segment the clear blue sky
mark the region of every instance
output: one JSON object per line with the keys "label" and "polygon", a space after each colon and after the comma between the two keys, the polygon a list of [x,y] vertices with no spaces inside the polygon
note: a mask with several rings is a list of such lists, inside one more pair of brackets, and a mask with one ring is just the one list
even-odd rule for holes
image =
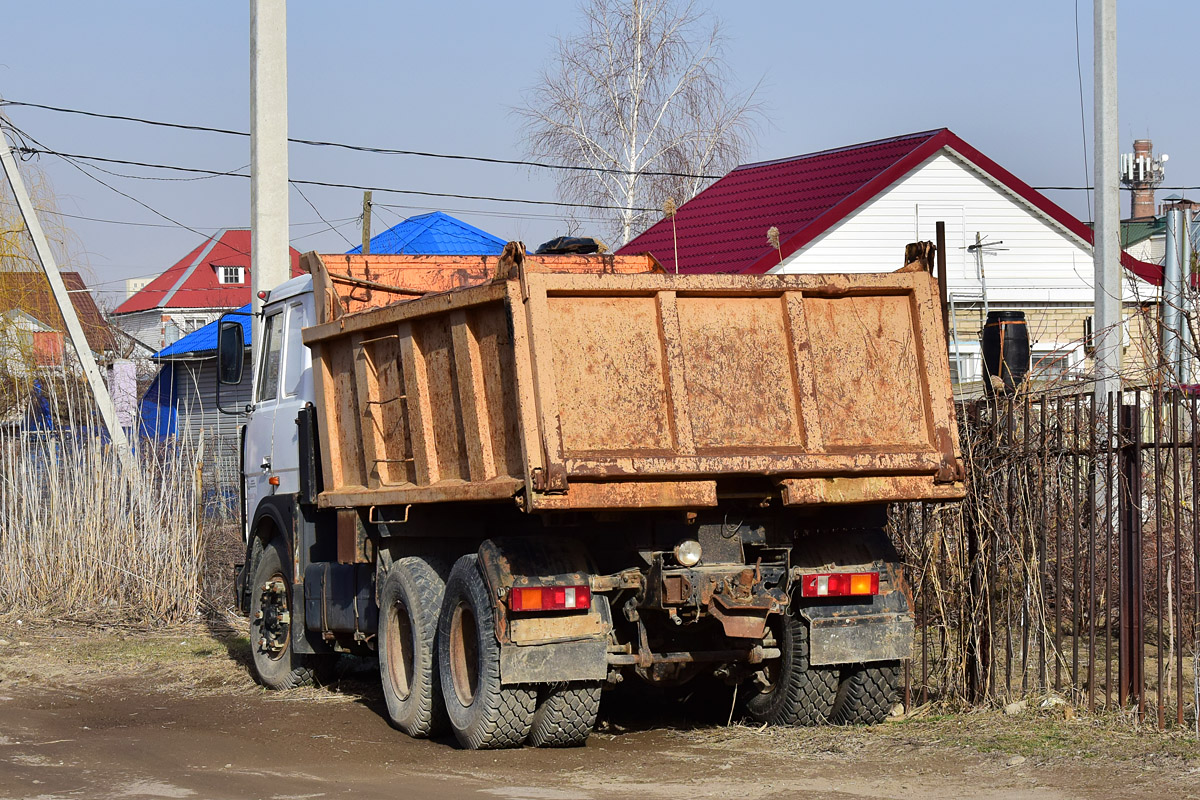
{"label": "clear blue sky", "polygon": [[[729,38],[727,58],[744,87],[759,82],[770,120],[755,146],[753,160],[782,157],[945,125],[1032,185],[1082,185],[1085,179],[1076,58],[1074,0],[1007,0],[1002,3],[872,0],[849,3],[746,0],[711,3]],[[535,80],[555,33],[571,33],[578,19],[570,2],[322,2],[294,0],[289,5],[289,112],[291,136],[411,149],[520,158],[519,131],[508,111]],[[5,46],[0,52],[0,97],[248,131],[248,2],[79,2],[4,3]],[[1200,23],[1200,4],[1183,0],[1119,3],[1120,136],[1123,153],[1135,137],[1152,136],[1157,151],[1170,153],[1167,185],[1200,185],[1199,113],[1185,80]],[[553,200],[553,175],[523,169],[291,146],[292,177],[448,192]],[[233,170],[249,163],[249,140],[9,108],[13,121],[52,148],[73,153]],[[91,278],[101,289],[118,290],[122,278],[159,272],[197,244],[200,237],[177,227],[134,227],[72,220]],[[102,178],[196,230],[248,225],[249,181],[232,178],[179,182]],[[499,236],[535,244],[565,231],[550,208],[454,200],[439,201],[376,193],[375,202],[414,207],[377,209],[376,232],[409,215],[439,207]],[[164,225],[163,220],[51,157],[42,161],[67,213]],[[346,241],[317,224],[313,209],[293,189],[290,216],[298,250],[344,251]],[[361,209],[361,192],[307,187],[309,198],[331,222],[355,217]],[[1087,138],[1091,137],[1092,11],[1090,0],[1080,0],[1079,21]],[[1083,192],[1050,192],[1050,197],[1084,219],[1087,215]],[[351,221],[340,229],[353,244],[360,236]],[[1174,90],[1167,85],[1176,64],[1182,74]]]}

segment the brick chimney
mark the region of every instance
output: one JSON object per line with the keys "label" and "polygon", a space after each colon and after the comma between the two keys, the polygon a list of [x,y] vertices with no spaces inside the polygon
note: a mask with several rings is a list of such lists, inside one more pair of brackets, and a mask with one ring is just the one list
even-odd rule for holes
{"label": "brick chimney", "polygon": [[[1131,219],[1136,220],[1149,220],[1154,218],[1156,214],[1155,197],[1155,183],[1151,179],[1147,168],[1145,180],[1136,179],[1130,182],[1132,188]],[[1153,145],[1151,139],[1135,139],[1133,145],[1135,171],[1139,162],[1145,163],[1148,167],[1153,161],[1152,149]]]}

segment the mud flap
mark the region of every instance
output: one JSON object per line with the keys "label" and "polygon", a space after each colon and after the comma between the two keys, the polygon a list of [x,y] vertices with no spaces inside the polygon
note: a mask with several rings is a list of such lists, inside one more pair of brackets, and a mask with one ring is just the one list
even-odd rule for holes
{"label": "mud flap", "polygon": [[816,666],[910,659],[915,627],[912,615],[905,613],[884,613],[855,616],[810,618],[810,663]]}
{"label": "mud flap", "polygon": [[607,676],[607,639],[586,640],[522,646],[507,644],[501,646],[500,659],[501,685],[535,683],[551,683],[577,681],[603,681]]}

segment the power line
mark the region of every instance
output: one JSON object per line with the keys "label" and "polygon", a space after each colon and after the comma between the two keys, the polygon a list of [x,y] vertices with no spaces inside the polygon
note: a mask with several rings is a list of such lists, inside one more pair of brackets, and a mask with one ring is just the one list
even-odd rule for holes
{"label": "power line", "polygon": [[[340,224],[329,226],[329,228],[340,233],[340,229],[352,223],[357,223],[360,217],[352,217],[341,220],[334,220]],[[325,233],[327,229],[323,229],[315,231],[292,238],[289,242],[294,243],[307,238],[320,234]]]}
{"label": "power line", "polygon": [[352,249],[354,246],[342,232],[326,221],[317,208],[298,186],[293,186],[296,190],[322,221],[325,221],[328,228],[339,235]]}
{"label": "power line", "polygon": [[[75,161],[72,157],[53,152],[87,177],[107,188],[111,191],[126,198],[165,220],[205,238],[210,238],[201,231],[186,225],[161,212],[129,194],[118,189],[90,172],[83,166]],[[9,125],[20,137],[25,138],[44,149],[45,147],[42,143],[30,135],[14,126]],[[230,248],[248,257],[251,255],[231,246]],[[30,148],[19,148],[25,150]]]}
{"label": "power line", "polygon": [[[398,209],[424,211],[440,211],[502,218],[523,219],[531,219],[535,218],[561,220],[561,215],[553,214],[541,214],[533,212],[525,212],[515,213],[503,211],[463,208],[459,208],[377,203],[372,203],[373,208]],[[599,222],[608,222],[604,217],[578,216],[576,220]]]}
{"label": "power line", "polygon": [[[506,203],[600,210],[655,212],[662,209],[644,207],[633,207],[629,209],[608,205],[525,199],[428,191],[345,183],[298,179],[291,179],[289,183],[324,187],[374,191],[385,193]],[[215,176],[249,178],[249,174],[180,166],[68,153],[52,150],[29,138],[40,146],[12,148],[23,155],[53,155],[73,163],[72,160],[118,164]]]}
{"label": "power line", "polygon": [[[1089,186],[1035,186],[1030,187],[1038,191],[1093,191],[1093,187]],[[1155,189],[1165,191],[1195,191],[1200,190],[1200,186],[1160,186]],[[1133,191],[1132,187],[1119,186],[1121,191]]]}
{"label": "power line", "polygon": [[[386,193],[522,204],[601,210],[627,210],[622,207],[596,204],[571,203],[567,202],[434,192],[346,183],[298,179],[291,179],[289,183],[310,186],[376,191]],[[26,155],[52,155],[68,160],[73,159],[201,174],[216,177],[231,177],[250,178],[244,173],[154,163],[62,152],[43,147],[13,147],[14,152]],[[1093,191],[1091,186],[1032,186],[1037,191]],[[1167,191],[1200,191],[1200,185],[1194,186],[1161,186],[1156,188]],[[632,207],[632,211],[654,212],[662,209],[646,207]],[[1120,187],[1122,191],[1131,191],[1131,187]],[[487,213],[466,211],[465,213]],[[406,207],[394,205],[390,207]]]}
{"label": "power line", "polygon": [[[1081,53],[1079,27],[1079,1],[1075,0],[1074,8],[1075,24],[1074,28],[1080,108],[1081,118],[1081,127],[1083,160],[1085,169],[1085,185],[1090,175],[1087,146],[1085,106],[1082,80]],[[1091,195],[1089,186],[1087,197],[1088,216],[1092,217]]]}
{"label": "power line", "polygon": [[[288,142],[309,146],[330,147],[359,152],[390,155],[400,155],[495,164],[522,166],[552,170],[606,173],[610,174],[712,179],[721,179],[723,175],[696,174],[668,171],[634,170],[576,165],[567,165],[517,159],[507,159],[459,154],[452,154],[359,145],[329,141],[289,138]],[[248,132],[213,127],[161,121],[131,116],[105,113],[11,100],[1,100],[0,106],[10,105],[111,120],[116,120],[160,127],[243,137],[250,136]]]}
{"label": "power line", "polygon": [[115,177],[136,180],[168,182],[190,182],[209,179],[231,175],[239,175],[241,170],[248,169],[251,164],[246,164],[233,169],[219,173],[199,175],[195,177],[182,177],[176,178],[170,177],[138,175],[117,172],[97,166],[92,166],[96,170]]}
{"label": "power line", "polygon": [[[40,213],[99,223],[103,223],[137,227],[169,228],[174,229],[176,225],[164,223],[153,223],[111,219],[72,214],[55,210],[40,208],[34,208]],[[329,224],[324,220],[312,220],[308,221],[288,223],[292,227],[300,227]],[[218,226],[196,226],[198,230],[213,231],[242,227],[238,225],[222,225]],[[358,219],[358,217],[347,217],[332,220],[332,222],[341,223]],[[15,204],[0,201],[0,205],[11,206]]]}

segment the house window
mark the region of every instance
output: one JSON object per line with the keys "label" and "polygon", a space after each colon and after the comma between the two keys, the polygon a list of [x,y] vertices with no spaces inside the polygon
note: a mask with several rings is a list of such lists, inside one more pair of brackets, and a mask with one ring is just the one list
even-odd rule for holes
{"label": "house window", "polygon": [[222,266],[218,268],[219,270],[219,278],[221,284],[239,284],[243,283],[243,272],[244,268],[239,266]]}
{"label": "house window", "polygon": [[981,379],[982,362],[979,344],[977,340],[959,340],[956,348],[954,340],[950,341],[949,354],[950,371],[952,384],[956,386],[977,381]]}
{"label": "house window", "polygon": [[1078,371],[1079,354],[1076,348],[1043,348],[1033,347],[1031,351],[1031,376],[1037,379],[1046,380],[1075,377]]}

